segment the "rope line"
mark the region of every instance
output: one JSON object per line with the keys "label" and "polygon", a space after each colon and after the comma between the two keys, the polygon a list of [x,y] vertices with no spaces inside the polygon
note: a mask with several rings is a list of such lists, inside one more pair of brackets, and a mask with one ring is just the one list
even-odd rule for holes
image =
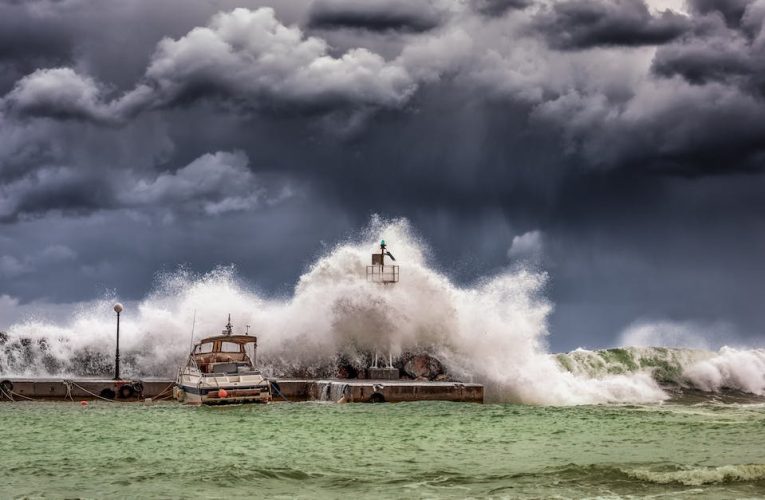
{"label": "rope line", "polygon": [[3,385],[0,385],[0,391],[2,391],[2,394],[6,397],[11,401],[13,402],[15,401],[13,398],[12,394],[11,394],[7,392],[6,391]]}
{"label": "rope line", "polygon": [[71,386],[71,382],[68,380],[62,380],[65,386],[67,391],[64,399],[68,398],[72,401],[74,401],[71,391],[72,387]]}
{"label": "rope line", "polygon": [[285,397],[276,384],[269,381],[269,385],[271,386],[271,389],[275,390],[279,396],[280,395],[287,403],[291,403],[291,401],[290,401]]}
{"label": "rope line", "polygon": [[173,382],[164,389],[155,395],[152,399],[157,399],[163,394],[167,391],[172,388],[176,385],[175,382]]}
{"label": "rope line", "polygon": [[113,403],[119,404],[121,402],[105,398],[90,391],[81,386],[73,381],[69,380],[68,382],[72,384],[73,386],[78,388],[90,395],[97,398],[108,402]]}
{"label": "rope line", "polygon": [[30,397],[28,397],[22,394],[11,391],[11,394],[25,399],[30,401],[34,401],[34,399]]}

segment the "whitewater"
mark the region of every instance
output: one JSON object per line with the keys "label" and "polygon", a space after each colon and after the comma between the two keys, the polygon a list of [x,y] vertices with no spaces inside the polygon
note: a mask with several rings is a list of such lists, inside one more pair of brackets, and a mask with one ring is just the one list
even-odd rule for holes
{"label": "whitewater", "polygon": [[[270,297],[255,291],[237,277],[235,267],[221,267],[200,276],[184,268],[158,276],[154,290],[140,301],[128,302],[121,324],[123,376],[172,376],[190,348],[192,327],[196,338],[219,333],[229,314],[238,334],[248,330],[259,337],[258,363],[271,375],[331,377],[339,359],[361,366],[368,362],[370,352],[389,353],[394,359],[405,353],[428,352],[442,361],[451,377],[486,384],[486,401],[515,402],[544,405],[572,405],[606,403],[655,403],[668,399],[668,385],[708,391],[735,390],[765,396],[765,349],[738,349],[724,346],[719,351],[638,347],[592,351],[581,349],[557,356],[547,352],[548,318],[554,307],[543,295],[548,276],[537,269],[515,265],[466,287],[457,285],[428,262],[429,249],[405,220],[384,221],[376,218],[357,237],[341,243],[319,256],[299,279],[290,297]],[[110,307],[118,296],[108,296],[81,307],[61,322],[31,317],[14,324],[0,335],[0,377],[29,377],[102,374],[110,372],[115,317]],[[401,268],[400,283],[386,286],[367,282],[364,271],[380,239],[388,241]]]}

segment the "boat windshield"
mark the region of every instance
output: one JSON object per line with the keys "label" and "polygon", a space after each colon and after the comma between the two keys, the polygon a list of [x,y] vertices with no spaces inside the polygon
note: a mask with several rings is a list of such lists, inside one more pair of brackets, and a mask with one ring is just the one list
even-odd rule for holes
{"label": "boat windshield", "polygon": [[204,342],[204,341],[197,345],[194,351],[194,354],[202,354],[214,352],[227,353],[237,353],[244,352],[244,346],[241,344],[233,342],[218,341],[214,342]]}
{"label": "boat windshield", "polygon": [[235,343],[231,342],[227,342],[223,341],[225,342],[221,342],[221,345],[220,352],[239,352],[243,351],[243,346],[240,344]]}
{"label": "boat windshield", "polygon": [[194,351],[195,354],[211,353],[213,349],[213,343],[211,342],[207,342],[209,343],[204,343],[197,345]]}

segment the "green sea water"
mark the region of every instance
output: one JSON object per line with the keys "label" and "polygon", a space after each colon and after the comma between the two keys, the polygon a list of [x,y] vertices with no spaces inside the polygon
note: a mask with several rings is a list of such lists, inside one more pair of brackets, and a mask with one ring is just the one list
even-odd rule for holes
{"label": "green sea water", "polygon": [[765,497],[765,406],[711,403],[640,406],[539,407],[535,406],[425,402],[380,405],[308,403],[202,408],[166,403],[152,405],[91,402],[87,408],[77,403],[0,403],[0,498],[477,498],[621,497],[716,498]]}

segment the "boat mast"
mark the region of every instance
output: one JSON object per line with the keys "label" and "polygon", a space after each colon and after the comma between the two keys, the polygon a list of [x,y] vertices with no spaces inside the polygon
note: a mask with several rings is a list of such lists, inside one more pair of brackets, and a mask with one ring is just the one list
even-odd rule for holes
{"label": "boat mast", "polygon": [[226,325],[224,330],[222,332],[223,335],[231,336],[233,332],[233,328],[231,322],[231,317],[230,312],[228,316],[228,321]]}

